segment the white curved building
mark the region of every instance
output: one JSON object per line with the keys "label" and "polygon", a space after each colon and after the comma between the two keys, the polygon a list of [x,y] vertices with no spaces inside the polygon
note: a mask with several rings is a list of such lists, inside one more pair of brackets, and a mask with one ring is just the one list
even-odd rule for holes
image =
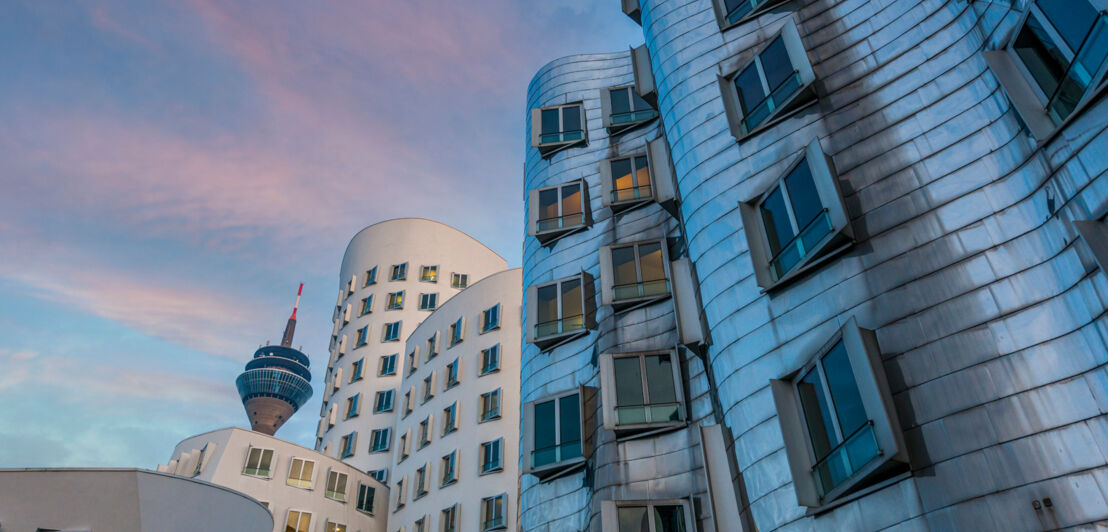
{"label": "white curved building", "polygon": [[[157,468],[159,472],[205,481],[246,494],[260,502],[273,514],[273,532],[386,532],[388,489],[374,477],[336,459],[263,433],[232,427],[195,435],[180,442],[174,450],[170,462]],[[235,530],[222,525],[204,530]]]}
{"label": "white curved building", "polygon": [[390,529],[417,531],[462,531],[516,530],[520,368],[522,272],[519,268],[493,274],[448,301],[424,320],[410,335],[404,353],[395,443],[392,455],[394,463],[390,505]]}
{"label": "white curved building", "polygon": [[419,218],[402,218],[377,223],[362,230],[352,238],[343,259],[334,322],[316,449],[375,475],[384,482],[389,482],[390,451],[396,439],[393,430],[399,398],[402,353],[407,336],[436,308],[468,285],[507,267],[505,259],[465,233],[441,223]]}

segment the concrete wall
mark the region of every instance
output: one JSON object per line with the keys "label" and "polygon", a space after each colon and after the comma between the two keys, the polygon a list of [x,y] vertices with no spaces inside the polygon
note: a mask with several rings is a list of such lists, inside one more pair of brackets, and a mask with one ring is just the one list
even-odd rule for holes
{"label": "concrete wall", "polygon": [[[357,431],[358,439],[354,455],[345,460],[364,471],[388,469],[392,462],[387,454],[368,453],[372,430],[393,426],[396,412],[373,414],[375,392],[388,389],[399,390],[402,369],[398,363],[396,375],[377,377],[379,358],[392,354],[402,354],[406,338],[430,312],[419,310],[419,294],[438,293],[438,305],[442,304],[459,291],[451,287],[451,273],[468,273],[470,284],[507,267],[504,259],[470,236],[446,225],[425,219],[405,218],[382,222],[366,228],[353,237],[345,253],[339,277],[339,296],[329,362],[324,382],[320,432],[316,447],[337,458],[341,437]],[[402,321],[402,331],[398,342],[381,342],[384,323]],[[361,414],[356,418],[344,419],[346,398],[361,393]],[[389,293],[404,290],[406,299],[402,310],[385,310]],[[434,283],[420,282],[420,268],[425,265],[438,265],[438,281]],[[389,281],[391,266],[408,262],[407,280]],[[364,379],[349,383],[352,363],[365,358]],[[367,325],[369,333],[367,345],[355,348],[356,332]],[[371,294],[373,298],[372,312],[359,317],[361,300]],[[327,427],[327,415],[333,403],[339,410],[335,426]],[[364,287],[366,271],[377,268],[377,283]],[[339,389],[333,390],[336,372],[341,369]],[[343,314],[350,306],[350,321],[344,325]],[[353,294],[346,289],[354,277]],[[345,354],[340,354],[340,345],[345,345]]]}
{"label": "concrete wall", "polygon": [[[641,0],[641,18],[683,201],[690,256],[696,262],[707,319],[714,341],[710,353],[726,424],[735,436],[733,448],[757,530],[1043,530],[1108,519],[1108,417],[1108,346],[1105,339],[1106,281],[1071,222],[1102,217],[1106,208],[1108,103],[1102,98],[1042,146],[1032,139],[981,53],[998,46],[1010,32],[1026,2],[939,0],[797,0],[722,32],[708,0]],[[810,346],[825,341],[850,317],[876,333],[910,454],[910,477],[815,517],[797,504],[769,384],[812,357]],[[756,286],[737,203],[750,199],[781,173],[788,159],[817,137],[837,170],[858,241],[844,254],[783,289],[766,295]],[[738,144],[729,131],[717,81],[719,66],[771,37],[787,17],[795,21],[817,77],[818,104]],[[1053,506],[1033,507],[1046,496]]]}
{"label": "concrete wall", "polygon": [[[181,457],[206,448],[200,472],[192,478],[205,481],[243,493],[267,504],[273,515],[274,524],[269,530],[283,532],[290,509],[312,513],[310,531],[324,530],[325,523],[330,522],[346,525],[348,532],[382,532],[386,531],[388,491],[387,487],[367,474],[345,463],[314,451],[264,434],[239,428],[227,428],[190,437],[177,445],[168,466],[160,466],[173,474],[192,475],[195,465],[189,465],[190,460],[181,461]],[[274,450],[274,456],[269,479],[242,474],[250,447]],[[286,483],[293,457],[314,461],[311,488],[301,488]],[[345,502],[325,497],[327,477],[331,469],[348,474]],[[356,509],[359,483],[369,485],[375,488],[374,512],[370,514]]]}
{"label": "concrete wall", "polygon": [[206,482],[147,471],[130,469],[23,469],[19,470],[0,470],[0,532],[34,532],[39,529],[50,529],[97,532],[183,532],[199,530],[233,530],[247,532],[268,532],[274,529],[272,517],[266,509],[255,500],[240,493]]}
{"label": "concrete wall", "polygon": [[[426,318],[410,336],[405,353],[418,350],[420,363],[413,374],[405,367],[398,404],[398,419],[389,455],[394,459],[390,512],[396,508],[395,482],[406,477],[407,505],[390,516],[390,529],[411,529],[416,518],[427,517],[427,531],[440,530],[441,510],[455,504],[460,505],[456,531],[465,532],[481,530],[481,502],[484,498],[506,493],[505,518],[509,530],[516,530],[518,495],[519,390],[520,368],[521,270],[517,268],[490,275],[455,296]],[[479,475],[481,442],[503,439],[501,454],[502,471]],[[501,389],[501,416],[479,424],[480,394]],[[441,457],[457,450],[457,482],[440,488]],[[500,344],[500,370],[480,377],[481,350]],[[500,327],[480,334],[482,311],[500,303]],[[442,437],[443,409],[455,403],[457,407],[458,430]],[[427,466],[428,493],[417,500],[414,481],[416,468]],[[449,347],[449,326],[462,317],[466,319],[463,341]],[[444,391],[445,366],[459,361],[458,385]],[[421,449],[418,442],[419,424],[429,416],[432,420],[430,443]],[[441,337],[439,355],[424,363],[427,340],[436,333]],[[434,373],[435,396],[426,403],[422,402],[423,380]],[[410,456],[398,464],[400,434],[410,433]],[[414,410],[403,418],[403,394],[412,390]]]}

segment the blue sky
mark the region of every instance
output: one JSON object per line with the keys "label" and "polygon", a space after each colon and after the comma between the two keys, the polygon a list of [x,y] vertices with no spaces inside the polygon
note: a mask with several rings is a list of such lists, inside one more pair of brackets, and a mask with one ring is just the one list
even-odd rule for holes
{"label": "blue sky", "polygon": [[[618,0],[429,0],[338,2],[188,0],[184,2],[73,2],[25,0],[0,4],[0,307],[0,467],[53,466],[153,466],[167,459],[177,441],[199,432],[246,422],[232,381],[259,343],[279,340],[298,282],[306,283],[296,341],[310,355],[319,389],[340,262],[347,240],[364,226],[398,216],[430,217],[467,231],[518,266],[521,252],[525,91],[532,74],[549,60],[569,54],[623,50],[642,41],[641,30],[620,11]],[[319,392],[278,435],[310,447],[322,396]]]}

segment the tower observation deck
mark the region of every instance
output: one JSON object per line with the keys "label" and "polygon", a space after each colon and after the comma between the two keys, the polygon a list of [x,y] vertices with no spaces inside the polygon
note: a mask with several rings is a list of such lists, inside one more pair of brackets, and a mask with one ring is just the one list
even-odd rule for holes
{"label": "tower observation deck", "polygon": [[301,283],[297,298],[297,302],[289,319],[280,345],[269,345],[259,348],[236,380],[236,385],[253,430],[272,436],[312,395],[310,365],[308,357],[298,350],[291,347],[296,323],[296,313],[303,285]]}

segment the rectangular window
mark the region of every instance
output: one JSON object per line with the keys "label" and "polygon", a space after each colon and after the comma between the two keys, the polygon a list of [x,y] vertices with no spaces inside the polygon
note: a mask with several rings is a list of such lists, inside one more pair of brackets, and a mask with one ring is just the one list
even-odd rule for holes
{"label": "rectangular window", "polygon": [[468,275],[466,274],[453,273],[451,277],[451,287],[455,289],[463,289],[467,287],[468,283]]}
{"label": "rectangular window", "polygon": [[753,58],[734,73],[726,77],[719,78],[726,111],[733,135],[740,140],[782,118],[786,114],[816,100],[812,87],[815,77],[795,24],[788,20],[778,35],[771,39],[754,53]]}
{"label": "rectangular window", "polygon": [[774,5],[781,4],[783,0],[713,0],[716,4],[716,8],[721,28],[728,28],[744,21],[752,18],[756,15],[764,12]]}
{"label": "rectangular window", "polygon": [[436,332],[427,340],[426,347],[425,361],[428,361],[436,357],[439,353],[439,333]]}
{"label": "rectangular window", "polygon": [[385,390],[376,392],[374,408],[375,413],[389,412],[393,410],[394,389]]}
{"label": "rectangular window", "polygon": [[421,517],[414,522],[413,527],[413,532],[429,532],[426,527],[426,523],[427,519],[426,517]]}
{"label": "rectangular window", "polygon": [[395,508],[397,511],[404,507],[406,503],[406,477],[402,477],[395,485],[396,501]]}
{"label": "rectangular window", "polygon": [[340,458],[347,458],[355,455],[357,435],[355,431],[351,433],[343,436],[340,440]]}
{"label": "rectangular window", "polygon": [[539,110],[538,115],[539,120],[537,124],[533,122],[531,126],[539,132],[535,146],[542,148],[553,145],[560,145],[576,143],[585,140],[585,124],[583,107],[579,102],[566,105],[546,108]]}
{"label": "rectangular window", "polygon": [[497,304],[483,311],[482,316],[482,325],[481,332],[484,333],[499,328],[500,324],[500,304]]}
{"label": "rectangular window", "polygon": [[445,486],[454,483],[457,479],[456,462],[457,452],[456,450],[442,457],[440,468],[441,471],[440,486]]}
{"label": "rectangular window", "polygon": [[835,174],[817,139],[813,141],[776,182],[758,198],[750,202],[739,204],[759,285],[768,289],[817,258],[841,248],[851,241],[852,232]]}
{"label": "rectangular window", "polygon": [[397,281],[406,280],[407,271],[408,263],[404,263],[395,265],[392,266],[390,274],[390,281]]}
{"label": "rectangular window", "polygon": [[407,354],[407,374],[413,374],[418,366],[418,358],[417,351],[413,350]]}
{"label": "rectangular window", "polygon": [[360,315],[365,315],[372,312],[372,304],[373,296],[369,295],[361,300],[361,306]]}
{"label": "rectangular window", "polygon": [[502,494],[482,499],[481,531],[485,532],[507,528],[505,515],[506,499],[506,494]]}
{"label": "rectangular window", "polygon": [[374,478],[383,483],[386,483],[388,478],[388,469],[380,469],[376,470],[371,470],[366,473]]}
{"label": "rectangular window", "polygon": [[1057,125],[1067,118],[1084,98],[1090,87],[1098,85],[1103,76],[1100,72],[1108,53],[1108,14],[1099,11],[1087,0],[1074,0],[1066,2],[1036,0],[1030,4],[1022,26],[1010,44],[1010,50],[1020,69],[1031,82],[1031,86],[1050,119]]}
{"label": "rectangular window", "polygon": [[287,479],[287,484],[291,486],[307,489],[311,489],[314,466],[314,461],[306,460],[298,458],[292,458],[289,473]]}
{"label": "rectangular window", "polygon": [[437,293],[424,293],[420,295],[420,299],[419,310],[434,310],[437,306]]}
{"label": "rectangular window", "polygon": [[351,368],[350,382],[354,382],[362,379],[364,375],[364,358],[358,360],[353,362]]}
{"label": "rectangular window", "polygon": [[425,465],[418,468],[415,473],[415,500],[427,494],[428,490],[427,481],[427,466]]}
{"label": "rectangular window", "polygon": [[325,497],[339,501],[346,501],[346,487],[348,478],[347,474],[331,470],[328,475]]}
{"label": "rectangular window", "polygon": [[372,436],[370,451],[375,453],[378,452],[387,452],[389,449],[391,441],[391,428],[387,427],[382,429],[373,430],[371,434]]}
{"label": "rectangular window", "polygon": [[786,446],[786,453],[793,476],[799,504],[811,507],[820,506],[847,492],[867,477],[889,471],[891,467],[906,468],[907,456],[892,400],[874,333],[857,327],[856,321],[852,317],[830,341],[816,352],[816,356],[797,373],[785,380],[771,380],[771,388]]}
{"label": "rectangular window", "polygon": [[271,477],[271,468],[274,452],[272,449],[264,449],[251,447],[248,452],[248,455],[242,473],[245,475],[266,478]]}
{"label": "rectangular window", "polygon": [[357,330],[356,337],[356,342],[355,347],[359,347],[363,346],[367,344],[368,329],[368,325]]}
{"label": "rectangular window", "polygon": [[420,281],[423,282],[437,282],[438,278],[437,279],[438,268],[437,264],[432,266],[422,266],[421,270]]}
{"label": "rectangular window", "polygon": [[501,389],[497,389],[480,395],[480,418],[479,422],[485,422],[500,417]]}
{"label": "rectangular window", "polygon": [[564,280],[537,287],[535,295],[537,313],[534,334],[535,339],[558,336],[585,330],[586,326],[583,285],[581,277],[573,277]]}
{"label": "rectangular window", "polygon": [[346,525],[332,522],[328,521],[325,527],[324,532],[347,532],[347,528]]}
{"label": "rectangular window", "polygon": [[367,287],[371,285],[376,284],[377,271],[377,267],[375,266],[365,272],[365,281],[362,287]]}
{"label": "rectangular window", "polygon": [[412,404],[412,396],[414,389],[410,389],[405,395],[404,400],[404,417],[407,417],[411,413],[413,409]]}
{"label": "rectangular window", "polygon": [[459,359],[456,359],[445,367],[444,384],[444,391],[449,389],[459,384],[458,375]]}
{"label": "rectangular window", "polygon": [[396,310],[403,309],[404,297],[404,291],[399,291],[387,294],[387,303],[386,310]]}
{"label": "rectangular window", "polygon": [[500,369],[500,344],[494,344],[494,345],[481,351],[481,360],[480,375],[482,376],[498,370]]}
{"label": "rectangular window", "polygon": [[386,323],[384,327],[382,341],[387,342],[396,341],[400,341],[401,321]]}
{"label": "rectangular window", "polygon": [[533,219],[534,229],[530,232],[544,242],[548,239],[543,235],[558,236],[586,226],[588,221],[586,215],[587,206],[585,201],[586,193],[586,187],[584,181],[575,181],[533,191],[531,201],[534,214]]}
{"label": "rectangular window", "polygon": [[612,187],[608,192],[610,196],[610,203],[614,205],[629,202],[636,202],[653,198],[654,194],[651,179],[649,161],[646,155],[610,160],[609,165]]}
{"label": "rectangular window", "polygon": [[346,399],[345,419],[349,419],[358,415],[360,411],[360,394],[356,394]]}
{"label": "rectangular window", "polygon": [[638,303],[645,300],[661,298],[670,294],[670,285],[668,274],[667,254],[661,241],[615,246],[601,250],[602,276],[611,271],[610,303],[617,306]]}
{"label": "rectangular window", "polygon": [[423,379],[423,390],[421,404],[425,403],[434,397],[434,372]]}
{"label": "rectangular window", "polygon": [[430,416],[421,421],[418,428],[419,448],[422,448],[430,444],[431,440],[431,431],[432,421]]}
{"label": "rectangular window", "polygon": [[658,112],[636,92],[632,86],[607,89],[608,112],[606,124],[610,132],[614,130],[619,131],[625,130],[627,126],[636,125],[653,119],[658,116]]}
{"label": "rectangular window", "polygon": [[440,519],[442,524],[441,528],[441,532],[457,532],[457,521],[458,505],[455,504],[442,510]]}
{"label": "rectangular window", "polygon": [[364,484],[359,484],[359,488],[356,509],[363,512],[371,514],[374,512],[374,507],[375,487]]}
{"label": "rectangular window", "polygon": [[290,510],[287,517],[285,529],[285,532],[309,532],[312,514],[308,512],[304,512],[295,510]]}
{"label": "rectangular window", "polygon": [[398,444],[398,462],[401,462],[406,459],[409,455],[410,448],[409,443],[410,430],[401,435]]}
{"label": "rectangular window", "polygon": [[392,354],[390,355],[382,356],[379,365],[378,376],[396,375],[396,365],[398,354]]}
{"label": "rectangular window", "polygon": [[529,464],[532,471],[556,467],[560,464],[583,457],[580,394],[575,392],[567,395],[533,403],[530,408],[531,420],[524,420],[531,423],[531,435]]}
{"label": "rectangular window", "polygon": [[458,426],[457,421],[457,403],[455,402],[443,410],[443,418],[441,435],[445,436],[457,430]]}
{"label": "rectangular window", "polygon": [[684,406],[680,375],[680,364],[672,351],[650,353],[601,355],[600,359],[605,422],[606,427],[615,430],[646,425],[669,424],[684,422]]}
{"label": "rectangular window", "polygon": [[688,518],[692,515],[685,501],[602,501],[601,512],[602,527],[605,531],[622,532],[692,532],[693,526]]}
{"label": "rectangular window", "polygon": [[481,443],[481,457],[480,468],[481,474],[491,473],[502,469],[501,460],[501,455],[502,439],[499,439]]}
{"label": "rectangular window", "polygon": [[462,341],[464,336],[465,318],[461,317],[455,322],[450,325],[449,330],[449,346],[452,347]]}

